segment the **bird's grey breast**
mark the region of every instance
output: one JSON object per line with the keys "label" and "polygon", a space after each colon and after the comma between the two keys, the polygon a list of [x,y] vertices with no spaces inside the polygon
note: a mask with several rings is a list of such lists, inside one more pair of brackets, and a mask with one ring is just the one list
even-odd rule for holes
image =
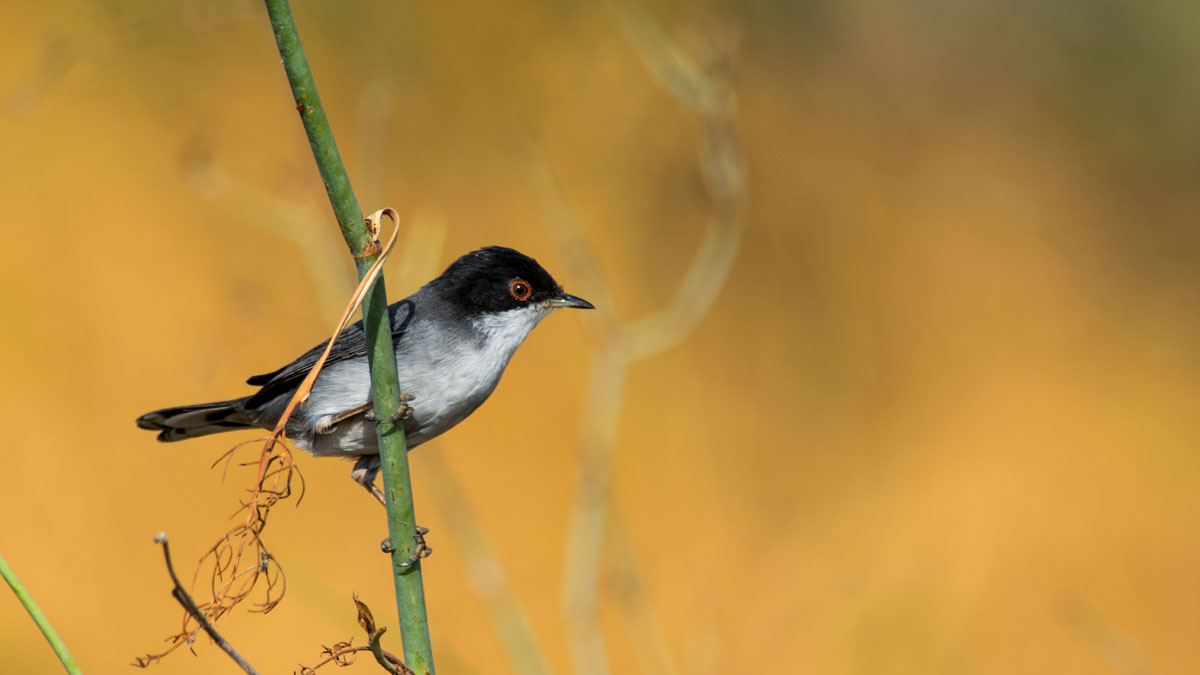
{"label": "bird's grey breast", "polygon": [[440,322],[436,320],[415,322],[411,328],[413,340],[407,335],[395,346],[401,390],[412,395],[413,416],[405,426],[412,445],[431,439],[465,419],[493,392],[513,354],[532,330],[551,310],[535,306],[527,306],[507,311],[476,316],[467,321]]}
{"label": "bird's grey breast", "polygon": [[[462,421],[483,403],[494,390],[513,354],[528,334],[547,312],[524,308],[467,320],[447,320],[433,312],[424,316],[418,313],[395,343],[395,354],[401,391],[412,396],[413,415],[405,422],[406,441],[410,448],[436,437]],[[378,453],[378,447],[373,424],[359,416],[343,421],[329,434],[313,434],[310,426],[323,415],[335,415],[365,403],[370,399],[369,373],[366,358],[336,362],[321,373],[304,409],[304,429],[294,436],[289,425],[289,436],[296,438],[300,447],[317,455],[357,455]]]}
{"label": "bird's grey breast", "polygon": [[396,345],[397,370],[402,391],[413,396],[411,407],[415,411],[405,427],[410,445],[415,445],[439,435],[460,422],[483,403],[494,390],[515,349],[502,349],[469,325],[440,326],[435,322],[423,322],[413,326],[413,335],[408,335]]}

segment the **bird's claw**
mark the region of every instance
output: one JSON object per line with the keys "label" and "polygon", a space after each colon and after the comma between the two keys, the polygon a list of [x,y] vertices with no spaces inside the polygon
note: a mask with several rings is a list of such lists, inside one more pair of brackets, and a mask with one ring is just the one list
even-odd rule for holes
{"label": "bird's claw", "polygon": [[[394,423],[405,420],[411,417],[413,413],[413,408],[407,404],[415,398],[409,394],[404,394],[399,397],[400,405],[396,412],[385,422],[390,423]],[[369,409],[365,415],[365,420],[381,423],[375,416],[374,409]]]}
{"label": "bird's claw", "polygon": [[[427,544],[425,540],[425,535],[429,533],[428,529],[423,527],[417,526],[414,533],[414,540],[416,544],[416,550],[406,561],[396,564],[402,568],[409,567],[420,560],[427,558],[432,554],[433,550]],[[389,539],[385,539],[380,543],[381,550],[385,553],[391,554],[395,552],[394,548],[390,543]]]}

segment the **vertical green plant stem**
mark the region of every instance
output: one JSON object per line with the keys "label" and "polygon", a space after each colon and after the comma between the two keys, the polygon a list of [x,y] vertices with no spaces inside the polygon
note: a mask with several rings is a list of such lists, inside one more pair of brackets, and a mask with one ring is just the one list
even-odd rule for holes
{"label": "vertical green plant stem", "polygon": [[[378,432],[388,519],[396,596],[406,664],[418,675],[434,674],[420,561],[405,568],[398,566],[417,552],[414,534],[416,527],[409,470],[402,422],[390,422],[399,409],[400,388],[397,377],[384,282],[381,275],[366,295],[363,304],[364,326],[367,340],[375,415],[379,419]],[[293,95],[335,214],[347,244],[355,257],[359,278],[364,275],[378,256],[378,252],[363,256],[374,241],[367,229],[318,94],[287,0],[266,0],[266,5]]]}
{"label": "vertical green plant stem", "polygon": [[8,584],[14,593],[30,615],[49,643],[68,673],[77,675],[82,672],[57,633],[48,620],[4,558],[0,555],[0,574]]}

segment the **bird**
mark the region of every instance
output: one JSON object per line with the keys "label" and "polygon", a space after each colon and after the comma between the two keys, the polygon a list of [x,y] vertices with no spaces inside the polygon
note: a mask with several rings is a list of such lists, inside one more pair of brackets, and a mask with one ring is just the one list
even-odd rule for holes
{"label": "bird", "polygon": [[[492,394],[516,350],[542,319],[560,308],[595,309],[591,302],[567,293],[536,260],[508,247],[488,246],[460,256],[443,273],[406,298],[387,307],[399,383],[403,393],[402,417],[407,446],[410,450],[438,436],[462,422]],[[374,481],[380,469],[364,328],[360,320],[340,332],[306,402],[296,409],[285,426],[285,436],[297,447],[317,457],[343,457],[356,459],[350,476],[382,503],[385,497]],[[166,408],[144,414],[135,421],[140,428],[158,432],[158,441],[175,442],[207,435],[251,428],[273,429],[301,383],[326,348],[327,340],[275,371],[250,377],[246,383],[260,388],[255,393],[235,399]]]}

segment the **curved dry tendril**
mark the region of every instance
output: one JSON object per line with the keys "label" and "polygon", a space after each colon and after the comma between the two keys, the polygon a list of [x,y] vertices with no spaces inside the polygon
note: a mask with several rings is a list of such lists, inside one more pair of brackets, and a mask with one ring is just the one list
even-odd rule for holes
{"label": "curved dry tendril", "polygon": [[300,669],[294,672],[298,675],[312,675],[320,668],[331,663],[339,667],[346,667],[354,664],[360,652],[370,652],[370,646],[354,646],[351,640],[336,643],[332,646],[324,646],[320,655],[323,659],[312,667],[300,664]]}
{"label": "curved dry tendril", "polygon": [[[305,402],[338,336],[347,325],[380,272],[397,239],[399,220],[397,212],[389,207],[372,214],[365,220],[373,241],[366,254],[380,249],[378,238],[382,216],[388,216],[396,226],[388,243],[358,285],[323,353],[296,391],[269,436],[239,443],[215,460],[212,467],[222,464],[222,484],[233,466],[257,466],[256,476],[245,498],[230,517],[235,518],[244,511],[244,520],[225,532],[199,559],[191,586],[193,595],[202,570],[211,566],[209,587],[210,599],[196,605],[212,624],[251,596],[262,580],[266,580],[263,598],[251,611],[265,614],[275,608],[286,592],[286,577],[276,558],[269,552],[262,538],[271,508],[280,501],[293,495],[293,479],[299,479],[298,505],[303,497],[305,483],[286,441],[285,427],[293,411]],[[139,658],[134,664],[145,667],[186,644],[190,650],[202,627],[186,611],[180,631],[167,639],[172,645],[164,652]],[[244,447],[261,443],[261,450],[256,460],[234,464],[234,458]]]}

